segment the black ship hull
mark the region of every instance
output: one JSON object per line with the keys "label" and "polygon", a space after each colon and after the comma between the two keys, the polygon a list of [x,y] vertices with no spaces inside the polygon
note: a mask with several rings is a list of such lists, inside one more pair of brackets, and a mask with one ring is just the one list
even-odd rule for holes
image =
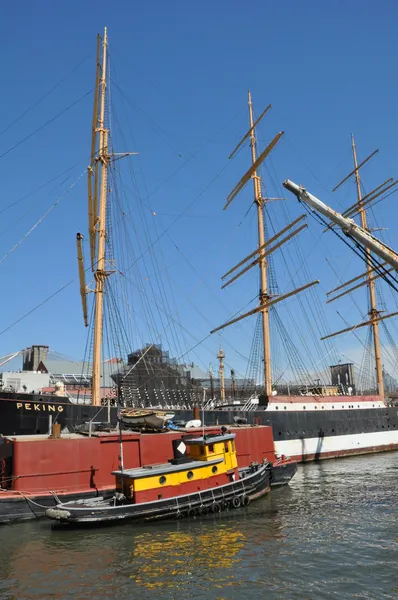
{"label": "black ship hull", "polygon": [[193,517],[209,513],[218,513],[229,508],[245,507],[253,500],[258,499],[270,491],[270,468],[268,464],[263,465],[252,465],[249,469],[242,470],[240,479],[224,485],[166,499],[140,503],[125,503],[117,504],[114,499],[104,500],[100,498],[94,501],[90,500],[82,500],[59,504],[45,512],[48,517],[61,523],[70,524],[94,524],[135,520],[145,521],[155,519]]}
{"label": "black ship hull", "polygon": [[[247,420],[249,424],[272,425],[276,450],[279,454],[289,456],[299,461],[312,460],[398,449],[398,407],[376,407],[374,408],[358,408],[293,411],[280,412],[271,410],[240,411],[224,410],[209,410],[204,413],[205,425],[232,425],[236,416]],[[74,431],[77,426],[90,422],[97,423],[109,423],[114,426],[117,422],[117,409],[113,407],[103,407],[75,404],[63,397],[22,394],[6,395],[0,392],[0,432],[3,436],[40,434],[46,434],[50,432],[52,424],[59,423],[62,429],[67,427],[69,431]],[[176,420],[192,420],[192,410],[173,410]]]}

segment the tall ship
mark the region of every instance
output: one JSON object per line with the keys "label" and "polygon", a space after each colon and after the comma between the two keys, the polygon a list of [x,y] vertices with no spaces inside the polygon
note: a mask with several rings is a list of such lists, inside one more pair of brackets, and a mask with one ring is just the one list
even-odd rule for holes
{"label": "tall ship", "polygon": [[[226,209],[252,179],[257,239],[253,249],[222,277],[223,287],[228,287],[258,268],[258,305],[242,314],[241,306],[228,321],[212,330],[213,335],[248,318],[256,321],[246,375],[238,377],[232,368],[229,380],[225,375],[226,350],[221,342],[218,350],[219,378],[184,361],[182,349],[174,359],[164,345],[165,332],[170,329],[176,346],[182,345],[175,326],[177,310],[160,304],[164,297],[158,283],[168,267],[161,269],[157,264],[161,253],[152,253],[152,240],[129,261],[131,238],[124,242],[112,233],[118,222],[127,225],[131,210],[120,190],[119,176],[134,159],[130,151],[114,152],[111,131],[112,120],[107,99],[111,82],[108,75],[107,32],[97,43],[97,58],[88,185],[88,241],[78,232],[76,242],[84,325],[90,329],[87,352],[78,372],[66,372],[49,366],[46,346],[35,346],[23,351],[23,372],[2,372],[0,396],[0,433],[6,435],[48,433],[55,422],[71,432],[84,425],[115,424],[120,407],[171,410],[175,421],[189,421],[194,410],[207,425],[241,423],[272,425],[277,453],[303,461],[398,449],[398,409],[387,398],[385,387],[388,376],[383,367],[379,327],[388,317],[377,304],[375,280],[385,275],[369,249],[362,247],[365,272],[334,289],[328,297],[331,302],[365,285],[369,293],[368,318],[358,325],[341,330],[339,335],[367,325],[366,357],[356,378],[352,362],[343,362],[333,351],[318,359],[327,368],[310,370],[300,355],[309,352],[308,339],[294,342],[291,328],[295,326],[295,315],[290,309],[290,322],[278,313],[278,306],[296,296],[312,314],[306,332],[314,338],[322,332],[325,340],[331,337],[316,301],[314,289],[320,282],[307,279],[308,269],[303,269],[305,281],[282,294],[274,265],[274,254],[292,241],[307,227],[305,212],[276,232],[269,215],[269,205],[280,200],[265,194],[261,169],[284,134],[279,134],[259,153],[256,135],[258,126],[269,109],[270,105],[255,120],[250,92],[248,99],[249,129],[230,156],[235,157],[248,143],[251,154],[251,165],[227,198]],[[138,260],[148,252],[154,264],[153,271],[138,286],[143,289],[142,312],[151,320],[157,309],[167,317],[152,326],[151,342],[142,345],[127,339],[128,333],[121,321],[132,312],[126,283]],[[366,210],[376,199],[385,196],[396,182],[389,180],[366,195],[362,194],[360,170],[368,159],[358,164],[355,143],[352,139],[354,169],[344,181],[355,177],[358,200],[344,214],[351,217],[359,214],[362,230],[368,230]],[[279,367],[277,340],[281,340],[286,363]],[[119,250],[127,262],[123,266],[114,258]],[[89,268],[83,263],[86,243],[89,250]],[[93,298],[92,319],[89,315],[89,297]],[[110,315],[107,326],[103,318],[106,308]],[[121,284],[122,292],[117,294],[115,281]],[[323,225],[329,230],[336,230],[327,222]],[[91,273],[92,281],[86,282],[86,273]],[[115,203],[109,202],[109,196],[115,196]],[[290,271],[290,282],[296,273]]]}

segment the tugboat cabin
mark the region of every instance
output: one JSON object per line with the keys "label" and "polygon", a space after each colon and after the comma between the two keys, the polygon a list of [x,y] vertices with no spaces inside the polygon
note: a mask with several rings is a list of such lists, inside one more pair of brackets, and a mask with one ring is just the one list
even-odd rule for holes
{"label": "tugboat cabin", "polygon": [[239,479],[234,433],[224,433],[195,437],[191,437],[173,441],[174,458],[167,463],[114,471],[117,492],[121,494],[129,501],[135,503],[150,502],[203,491],[225,485]]}

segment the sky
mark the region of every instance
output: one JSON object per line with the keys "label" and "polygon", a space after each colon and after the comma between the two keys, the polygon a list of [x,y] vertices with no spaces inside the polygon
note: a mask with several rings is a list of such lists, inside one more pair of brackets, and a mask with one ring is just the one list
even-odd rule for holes
{"label": "sky", "polygon": [[[220,276],[255,248],[256,230],[250,186],[223,212],[226,196],[251,164],[247,145],[232,162],[227,157],[248,128],[247,92],[250,88],[257,116],[269,102],[273,107],[258,129],[258,145],[261,149],[280,131],[286,132],[264,169],[264,182],[269,196],[286,196],[280,183],[287,178],[300,183],[339,211],[355,202],[355,189],[351,181],[333,195],[331,189],[352,169],[351,136],[354,132],[360,161],[378,147],[381,151],[363,170],[364,189],[369,191],[397,172],[396,72],[398,7],[395,2],[362,0],[323,2],[311,0],[277,2],[254,0],[247,3],[231,0],[192,2],[79,2],[19,1],[2,7],[2,90],[0,98],[0,164],[2,183],[0,206],[0,266],[2,282],[0,332],[0,356],[42,342],[66,356],[83,357],[86,335],[81,315],[75,244],[75,232],[87,230],[85,171],[89,152],[95,61],[95,36],[108,26],[113,102],[118,111],[115,139],[123,148],[140,153],[132,164],[137,191],[146,210],[156,218],[153,235],[163,238],[153,248],[167,272],[172,309],[186,328],[195,332],[184,339],[184,357],[205,366],[213,360],[220,343],[225,347],[229,365],[243,370],[254,321],[200,342],[213,329],[255,299],[258,284],[254,275],[229,290],[220,291]],[[305,272],[293,247],[292,269],[298,270],[298,285],[319,278],[319,297],[325,307],[325,292],[364,270],[362,263],[312,221],[300,239]],[[346,327],[337,310],[351,325],[360,321],[365,313],[349,298],[324,313],[330,332]],[[390,245],[398,247],[394,222],[398,215],[394,194],[377,207],[377,221]],[[280,227],[303,212],[292,196],[272,206],[275,222]],[[352,335],[339,342],[342,355],[359,361],[361,344]],[[278,281],[282,294],[293,287],[282,271]],[[142,283],[154,275],[147,264],[142,264]],[[340,276],[340,280],[324,257],[329,252]],[[143,330],[133,343],[145,342],[150,333]],[[144,236],[136,252],[145,250]],[[27,234],[56,202],[56,206]]]}

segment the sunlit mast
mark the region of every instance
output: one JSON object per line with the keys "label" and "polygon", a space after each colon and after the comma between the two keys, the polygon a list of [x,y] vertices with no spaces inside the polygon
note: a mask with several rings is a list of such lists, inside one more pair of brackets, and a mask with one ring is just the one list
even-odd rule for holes
{"label": "sunlit mast", "polygon": [[225,355],[223,351],[221,345],[220,348],[217,358],[219,361],[219,368],[220,388],[221,402],[224,403],[225,401],[225,374],[224,361]]}
{"label": "sunlit mast", "polygon": [[[259,258],[260,280],[260,288],[259,299],[261,308],[264,357],[264,391],[267,397],[272,395],[272,388],[271,353],[270,346],[269,308],[266,301],[270,299],[268,294],[267,275],[267,268],[268,264],[265,255],[264,245],[265,241],[264,220],[263,208],[266,200],[262,197],[261,179],[256,169],[252,175],[254,194],[254,199],[257,209],[258,231]],[[248,97],[250,132],[250,140],[252,160],[253,166],[256,162],[256,143],[252,101],[250,92],[249,90]]]}
{"label": "sunlit mast", "polygon": [[[374,350],[376,373],[376,378],[379,395],[384,399],[384,385],[382,364],[379,331],[379,324],[377,319],[380,315],[376,305],[376,294],[375,283],[373,277],[373,269],[371,259],[371,253],[369,248],[365,248],[366,260],[366,266],[369,294],[369,305],[370,307],[369,314],[372,324]],[[354,136],[352,134],[352,150],[355,169],[355,175],[357,191],[358,205],[361,224],[362,228],[369,231],[367,223],[366,209],[363,208],[361,186]]]}
{"label": "sunlit mast", "polygon": [[107,236],[106,223],[108,184],[108,169],[110,162],[134,153],[109,153],[108,145],[109,129],[105,126],[106,110],[107,66],[107,30],[105,26],[102,44],[102,61],[101,57],[101,40],[99,34],[97,38],[96,71],[93,113],[90,164],[88,168],[88,208],[91,268],[94,276],[94,289],[86,287],[82,245],[83,236],[78,232],[77,237],[77,243],[80,285],[85,326],[88,326],[87,307],[87,293],[92,291],[95,295],[93,355],[92,380],[92,405],[101,405],[101,356],[103,321],[104,288],[106,279],[114,270],[107,265],[105,248]]}
{"label": "sunlit mast", "polygon": [[262,313],[262,325],[264,356],[264,382],[263,395],[266,404],[272,393],[271,349],[270,344],[269,307],[318,283],[318,279],[312,282],[278,297],[271,298],[268,290],[267,277],[267,257],[273,252],[305,228],[308,226],[303,224],[283,238],[281,236],[300,223],[306,216],[302,215],[284,228],[270,239],[265,240],[264,219],[263,211],[266,200],[262,195],[261,180],[258,171],[261,164],[274,148],[284,133],[280,131],[257,158],[256,146],[255,127],[272,106],[268,105],[254,122],[251,94],[249,90],[248,96],[249,116],[250,128],[231,154],[229,158],[233,157],[245,141],[250,139],[252,166],[240,180],[228,196],[224,211],[251,178],[253,179],[254,201],[257,207],[258,235],[258,248],[227,272],[222,278],[224,280],[239,268],[244,268],[222,285],[222,289],[229,285],[256,265],[259,264],[260,276],[259,306],[244,314],[227,322],[210,332],[213,333],[258,312]]}

